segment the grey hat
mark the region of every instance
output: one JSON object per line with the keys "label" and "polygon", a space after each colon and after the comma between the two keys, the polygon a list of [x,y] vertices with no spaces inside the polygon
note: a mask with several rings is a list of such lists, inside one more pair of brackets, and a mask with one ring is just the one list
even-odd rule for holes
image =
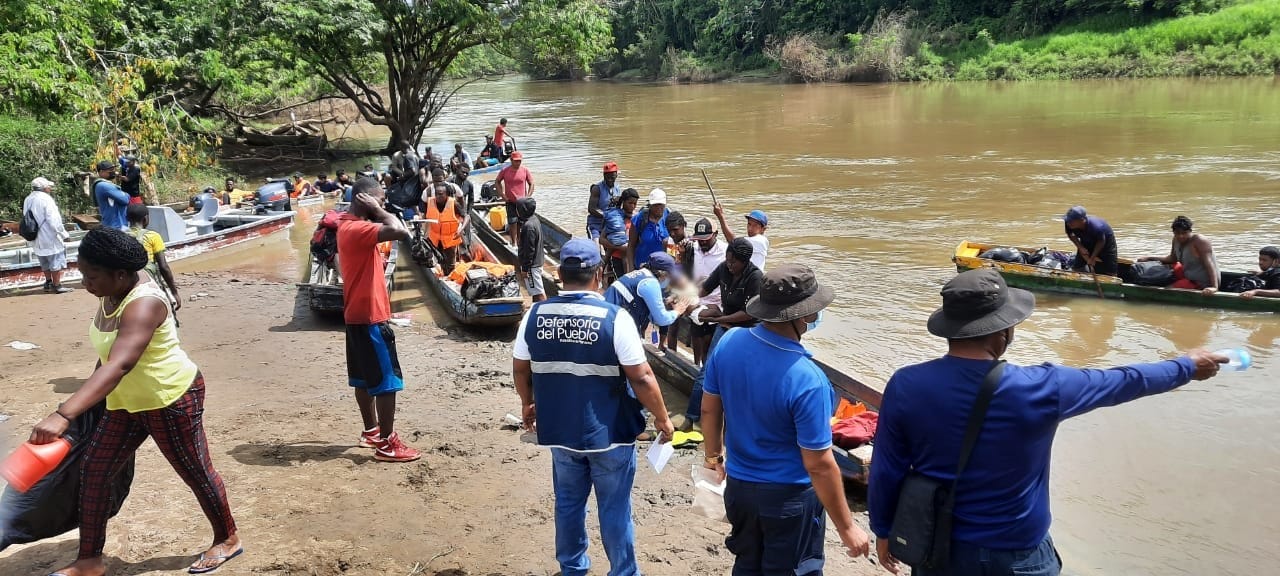
{"label": "grey hat", "polygon": [[943,305],[930,316],[927,325],[929,332],[936,336],[951,339],[975,338],[995,333],[1019,324],[1031,315],[1035,306],[1035,296],[1028,291],[1016,288],[1009,288],[1004,279],[994,268],[983,268],[960,273],[946,284],[941,291]]}
{"label": "grey hat", "polygon": [[828,306],[835,298],[834,292],[830,287],[819,284],[813,271],[809,267],[798,264],[784,264],[767,272],[764,276],[759,295],[752,298],[747,304],[745,310],[751,316],[762,321],[774,323],[787,322],[803,318],[816,313]]}

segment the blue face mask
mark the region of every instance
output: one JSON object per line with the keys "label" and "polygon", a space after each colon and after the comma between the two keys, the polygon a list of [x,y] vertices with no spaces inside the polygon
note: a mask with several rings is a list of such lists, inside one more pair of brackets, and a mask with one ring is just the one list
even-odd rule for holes
{"label": "blue face mask", "polygon": [[821,324],[823,319],[823,311],[819,311],[817,317],[814,321],[807,323],[806,328],[806,332],[812,332],[816,330]]}
{"label": "blue face mask", "polygon": [[660,280],[659,279],[660,287],[664,290],[668,288],[670,283],[670,281],[669,277],[665,277]]}

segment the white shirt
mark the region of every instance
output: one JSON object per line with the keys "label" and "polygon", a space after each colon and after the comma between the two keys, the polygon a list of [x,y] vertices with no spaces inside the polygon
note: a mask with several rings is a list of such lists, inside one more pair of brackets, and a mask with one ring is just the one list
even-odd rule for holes
{"label": "white shirt", "polygon": [[[613,329],[613,342],[615,351],[621,366],[636,366],[647,362],[642,340],[634,320],[625,311],[619,310],[615,317],[615,321]],[[532,307],[520,323],[514,344],[513,357],[518,360],[531,360],[531,354],[525,336],[527,324],[534,309]],[[588,298],[603,300],[602,296],[594,292],[572,291],[562,291],[561,295],[586,294]]]}
{"label": "white shirt", "polygon": [[[721,264],[725,261],[727,245],[723,240],[717,240],[710,251],[703,252],[700,246],[695,244],[693,248],[693,279],[699,290],[706,280],[715,270]],[[721,301],[720,291],[718,287],[707,296],[701,299],[702,305],[720,305]]]}
{"label": "white shirt", "polygon": [[750,261],[763,272],[765,268],[765,263],[769,249],[770,244],[768,238],[763,234],[758,234],[755,236],[746,236],[747,240],[753,244],[753,252]]}
{"label": "white shirt", "polygon": [[45,257],[53,256],[66,251],[63,241],[71,237],[66,230],[57,206],[51,195],[42,191],[36,190],[31,192],[24,201],[22,212],[24,216],[29,210],[39,226],[39,231],[36,240],[28,243],[36,256]]}

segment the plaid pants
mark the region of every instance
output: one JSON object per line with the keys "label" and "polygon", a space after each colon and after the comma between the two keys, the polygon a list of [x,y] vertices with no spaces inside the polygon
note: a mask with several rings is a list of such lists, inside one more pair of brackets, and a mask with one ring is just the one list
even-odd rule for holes
{"label": "plaid pants", "polygon": [[205,388],[203,377],[198,374],[188,391],[170,406],[154,410],[132,413],[121,410],[109,410],[97,428],[83,457],[81,469],[80,500],[80,559],[101,557],[106,541],[106,529],[110,507],[110,481],[149,435],[161,452],[193,492],[214,529],[214,542],[223,540],[237,532],[222,480],[212,466],[202,423]]}

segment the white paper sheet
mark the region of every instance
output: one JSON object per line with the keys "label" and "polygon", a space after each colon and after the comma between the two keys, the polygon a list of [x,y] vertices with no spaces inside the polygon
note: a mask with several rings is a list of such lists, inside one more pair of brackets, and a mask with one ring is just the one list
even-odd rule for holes
{"label": "white paper sheet", "polygon": [[655,441],[650,447],[647,452],[646,457],[656,473],[661,473],[674,453],[675,449],[670,442],[660,443]]}

